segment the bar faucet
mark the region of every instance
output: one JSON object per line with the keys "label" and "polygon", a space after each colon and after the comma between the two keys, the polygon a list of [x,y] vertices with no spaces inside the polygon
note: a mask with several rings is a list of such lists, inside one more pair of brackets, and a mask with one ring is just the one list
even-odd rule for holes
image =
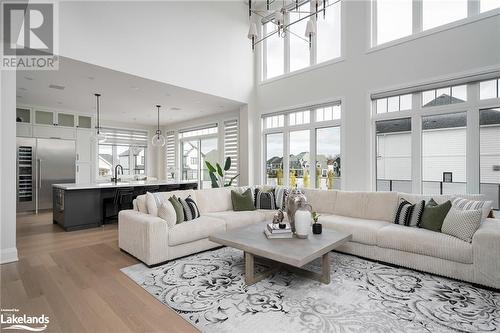
{"label": "bar faucet", "polygon": [[118,178],[118,167],[121,171],[122,176],[123,174],[123,167],[119,164],[117,164],[114,169],[114,175],[115,175],[112,179],[111,177],[111,181],[115,183],[115,185],[118,181],[122,180]]}

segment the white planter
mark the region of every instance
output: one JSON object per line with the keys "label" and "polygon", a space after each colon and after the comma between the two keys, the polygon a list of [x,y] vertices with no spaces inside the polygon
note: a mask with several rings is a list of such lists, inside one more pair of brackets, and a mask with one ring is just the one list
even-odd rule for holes
{"label": "white planter", "polygon": [[300,238],[307,238],[309,234],[311,231],[312,217],[310,211],[306,210],[297,210],[294,217],[295,223],[295,232],[297,237]]}

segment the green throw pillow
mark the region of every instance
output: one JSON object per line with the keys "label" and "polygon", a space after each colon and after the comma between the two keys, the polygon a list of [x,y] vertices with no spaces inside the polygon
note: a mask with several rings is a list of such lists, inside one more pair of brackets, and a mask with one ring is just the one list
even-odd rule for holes
{"label": "green throw pillow", "polygon": [[421,220],[420,227],[426,229],[433,231],[440,232],[445,218],[452,206],[451,201],[447,201],[442,204],[438,205],[433,205],[433,200],[431,199],[424,209]]}
{"label": "green throw pillow", "polygon": [[176,215],[176,224],[182,223],[184,220],[184,211],[182,205],[179,201],[175,195],[174,195],[168,199],[174,208]]}
{"label": "green throw pillow", "polygon": [[238,191],[231,190],[231,198],[234,212],[235,211],[252,211],[256,209],[254,205],[253,196],[253,194],[250,188],[248,189],[242,193],[236,192]]}

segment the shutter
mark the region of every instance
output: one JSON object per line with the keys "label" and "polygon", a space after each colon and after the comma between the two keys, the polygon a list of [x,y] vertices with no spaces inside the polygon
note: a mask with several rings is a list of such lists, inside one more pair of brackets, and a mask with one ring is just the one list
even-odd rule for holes
{"label": "shutter", "polygon": [[[224,122],[224,162],[227,157],[230,157],[232,162],[231,168],[225,173],[226,181],[228,181],[239,173],[239,151],[238,147],[239,143],[238,128],[238,119],[230,120]],[[238,177],[233,182],[234,187],[238,185]]]}
{"label": "shutter", "polygon": [[175,132],[171,131],[166,133],[166,165],[167,179],[169,178],[172,172],[175,172],[176,166],[176,159]]}
{"label": "shutter", "polygon": [[121,145],[125,146],[146,147],[148,146],[148,131],[132,130],[127,129],[107,128],[101,128],[100,132],[106,135],[106,140],[99,145]]}

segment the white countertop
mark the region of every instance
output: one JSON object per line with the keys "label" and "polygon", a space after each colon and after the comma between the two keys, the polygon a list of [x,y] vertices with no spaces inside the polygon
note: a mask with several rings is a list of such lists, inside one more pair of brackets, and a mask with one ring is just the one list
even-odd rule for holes
{"label": "white countertop", "polygon": [[162,180],[150,180],[148,181],[121,181],[116,183],[112,182],[93,183],[87,184],[66,183],[62,184],[52,184],[53,187],[62,189],[67,190],[72,190],[95,189],[107,188],[130,187],[145,186],[166,185],[189,184],[197,182],[191,181],[184,181]]}

